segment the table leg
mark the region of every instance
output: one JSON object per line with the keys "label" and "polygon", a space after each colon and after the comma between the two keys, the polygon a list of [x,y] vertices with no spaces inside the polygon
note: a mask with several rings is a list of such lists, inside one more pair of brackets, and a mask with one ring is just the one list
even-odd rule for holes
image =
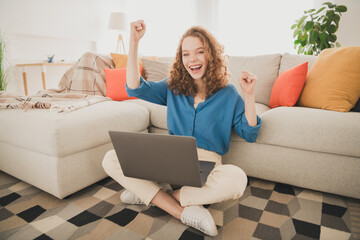
{"label": "table leg", "polygon": [[41,76],[42,74],[42,79],[43,89],[46,90],[46,70],[45,66],[42,66],[42,71]]}
{"label": "table leg", "polygon": [[25,95],[28,95],[28,89],[27,80],[26,71],[24,67],[22,73],[24,87]]}

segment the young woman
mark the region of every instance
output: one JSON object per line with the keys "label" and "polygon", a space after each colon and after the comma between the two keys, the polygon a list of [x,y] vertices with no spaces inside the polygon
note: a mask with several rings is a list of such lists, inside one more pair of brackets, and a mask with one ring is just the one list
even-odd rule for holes
{"label": "young woman", "polygon": [[104,156],[103,165],[106,172],[126,189],[121,196],[122,201],[129,204],[152,204],[164,210],[187,225],[191,226],[211,236],[217,235],[217,229],[211,214],[202,205],[215,203],[230,199],[236,199],[242,196],[247,184],[246,174],[238,167],[233,165],[222,165],[220,157],[228,151],[232,128],[241,137],[249,142],[255,142],[261,125],[261,120],[256,114],[255,110],[254,91],[257,79],[253,74],[243,71],[239,79],[240,85],[244,94],[244,100],[238,93],[234,86],[228,83],[228,75],[223,53],[223,48],[211,34],[201,27],[193,27],[186,31],[180,41],[169,78],[158,82],[147,82],[139,75],[138,60],[138,45],[146,30],[145,21],[139,20],[131,24],[130,44],[127,67],[127,94],[155,103],[167,106],[167,121],[169,134],[191,136],[196,138],[199,159],[216,162],[215,167],[208,177],[207,181],[204,186],[200,188],[184,186],[176,190],[167,192],[157,183],[151,181],[126,177],[124,176],[114,151],[110,151]]}

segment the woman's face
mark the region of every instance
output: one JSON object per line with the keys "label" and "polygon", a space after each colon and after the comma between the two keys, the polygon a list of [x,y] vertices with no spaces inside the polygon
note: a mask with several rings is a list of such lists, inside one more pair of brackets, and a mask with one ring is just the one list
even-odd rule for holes
{"label": "woman's face", "polygon": [[208,62],[205,51],[204,46],[200,39],[196,37],[189,36],[184,39],[182,45],[182,61],[184,66],[194,80],[202,79],[205,74],[207,68]]}

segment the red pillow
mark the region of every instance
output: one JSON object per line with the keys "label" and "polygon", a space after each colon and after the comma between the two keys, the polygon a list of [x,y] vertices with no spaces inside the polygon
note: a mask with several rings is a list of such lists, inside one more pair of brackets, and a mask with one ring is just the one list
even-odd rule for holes
{"label": "red pillow", "polygon": [[308,61],[302,64],[294,67],[281,73],[276,80],[272,89],[269,105],[270,108],[273,108],[281,106],[288,106],[290,107],[295,105],[302,91],[305,82],[308,69]]}
{"label": "red pillow", "polygon": [[129,97],[126,91],[125,85],[126,83],[126,68],[117,68],[115,69],[104,69],[106,81],[106,96],[112,99],[112,100],[119,101],[131,99],[138,99],[135,97]]}

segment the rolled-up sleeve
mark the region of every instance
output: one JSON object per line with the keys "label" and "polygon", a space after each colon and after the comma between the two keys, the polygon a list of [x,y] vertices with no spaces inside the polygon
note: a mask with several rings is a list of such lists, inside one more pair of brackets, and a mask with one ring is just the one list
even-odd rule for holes
{"label": "rolled-up sleeve", "polygon": [[126,83],[126,88],[127,94],[131,97],[133,96],[143,100],[162,105],[167,105],[167,90],[168,92],[167,78],[163,80],[158,82],[146,81],[140,75],[140,86],[134,89],[129,89]]}
{"label": "rolled-up sleeve", "polygon": [[233,123],[233,126],[236,133],[242,138],[248,142],[253,142],[257,139],[258,133],[261,127],[262,123],[262,122],[261,118],[257,115],[257,125],[253,127],[249,125],[247,120],[245,116],[245,110],[244,103],[241,97],[239,97],[236,105]]}

